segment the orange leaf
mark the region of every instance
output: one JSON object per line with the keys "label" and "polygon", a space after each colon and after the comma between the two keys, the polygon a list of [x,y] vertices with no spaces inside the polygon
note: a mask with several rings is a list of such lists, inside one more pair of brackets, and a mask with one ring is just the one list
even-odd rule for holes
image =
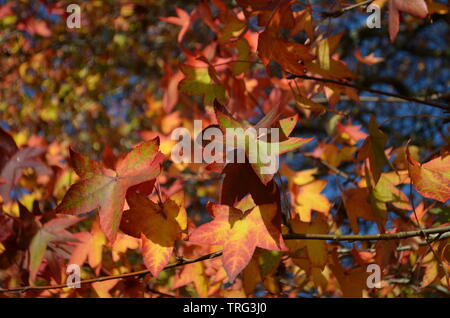
{"label": "orange leaf", "polygon": [[308,184],[298,187],[298,191],[295,198],[295,203],[294,207],[296,212],[299,216],[301,221],[306,222],[311,222],[311,211],[314,210],[322,213],[326,215],[328,214],[330,208],[330,204],[327,198],[321,193],[326,186],[327,182],[326,180],[316,180]]}
{"label": "orange leaf", "polygon": [[409,148],[407,148],[406,153],[408,161],[408,170],[413,183],[418,192],[425,197],[435,199],[444,203],[450,199],[450,155],[435,158],[421,165],[410,155]]}
{"label": "orange leaf", "polygon": [[193,232],[189,239],[190,242],[198,244],[220,245],[224,246],[222,260],[230,280],[233,281],[236,277],[249,263],[256,247],[259,247],[270,250],[286,250],[280,231],[273,223],[278,207],[274,204],[267,204],[255,206],[251,196],[247,196],[237,204],[236,208],[212,203],[208,203],[208,209],[213,216],[214,220],[199,227]]}
{"label": "orange leaf", "polygon": [[150,200],[146,197],[134,192],[127,194],[127,202],[129,203],[130,209],[124,212],[122,222],[119,228],[125,233],[134,237],[141,238],[142,246],[141,246],[144,262],[146,266],[151,272],[154,277],[158,276],[160,272],[169,262],[174,247],[175,241],[181,238],[181,232],[186,229],[187,223],[187,218],[182,193],[176,193],[163,204],[157,204]]}

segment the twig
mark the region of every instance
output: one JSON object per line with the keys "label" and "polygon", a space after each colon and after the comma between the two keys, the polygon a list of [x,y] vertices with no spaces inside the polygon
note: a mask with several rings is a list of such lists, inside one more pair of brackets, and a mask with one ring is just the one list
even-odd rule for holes
{"label": "twig", "polygon": [[434,234],[450,232],[450,225],[445,227],[435,228],[431,228],[422,230],[410,231],[394,233],[372,234],[366,235],[345,235],[323,234],[287,234],[282,236],[286,240],[300,239],[313,240],[345,241],[360,241],[383,240],[390,240],[403,239],[412,237],[416,237],[430,234]]}
{"label": "twig", "polygon": [[[450,226],[445,227],[424,229],[422,230],[394,233],[390,233],[366,235],[345,235],[323,234],[286,234],[282,236],[286,240],[294,240],[298,239],[313,240],[346,241],[359,241],[382,240],[391,240],[402,239],[432,234],[450,233]],[[143,276],[149,274],[150,270],[143,270],[139,271],[116,275],[106,276],[80,281],[81,285],[116,279],[139,276]],[[165,270],[218,257],[222,255],[223,251],[219,251],[191,259],[185,259],[183,258],[174,263],[170,264],[163,269]],[[67,283],[58,285],[48,286],[29,286],[6,289],[0,289],[1,293],[15,292],[22,293],[28,291],[48,290],[55,289],[60,289],[68,287]],[[440,239],[446,236],[444,235],[438,238]]]}
{"label": "twig", "polygon": [[375,0],[367,0],[365,1],[348,6],[337,10],[326,12],[321,12],[320,14],[323,18],[334,17],[338,17],[349,11],[353,9],[361,6],[368,5]]}
{"label": "twig", "polygon": [[412,183],[412,179],[410,182],[410,191],[409,195],[412,207],[413,212],[419,228],[420,232],[422,232],[425,240],[428,246],[431,250],[435,258],[444,272],[446,278],[447,284],[447,286],[450,282],[449,275],[447,271],[447,269],[444,265],[441,259],[434,249],[431,243],[432,241],[433,240],[429,240],[428,236],[424,231],[417,214],[416,211],[414,202],[413,198],[413,194],[412,187],[413,189]]}
{"label": "twig", "polygon": [[[393,97],[389,97],[367,96],[359,96],[359,100],[362,102],[389,102],[387,103],[403,102],[404,100],[403,98]],[[420,98],[425,98],[429,100],[437,100],[441,99],[447,95],[439,94],[434,94],[430,96],[420,96]],[[316,103],[325,103],[329,100],[325,97],[315,97],[310,100]],[[340,101],[349,101],[354,100],[349,97],[344,95],[340,97]]]}
{"label": "twig", "polygon": [[365,87],[360,85],[335,80],[326,78],[322,78],[306,75],[298,75],[292,74],[287,77],[287,79],[292,79],[299,78],[309,80],[313,80],[322,82],[326,83],[330,83],[354,88],[358,90],[361,90],[373,93],[387,96],[394,97],[404,100],[435,107],[448,111],[450,111],[450,107],[433,102],[419,99],[413,97],[405,96],[398,94],[388,92],[374,89]]}

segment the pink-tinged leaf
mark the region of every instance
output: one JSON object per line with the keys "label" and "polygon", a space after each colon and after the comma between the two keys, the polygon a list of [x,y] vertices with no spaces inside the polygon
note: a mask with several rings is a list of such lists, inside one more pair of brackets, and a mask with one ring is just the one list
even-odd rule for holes
{"label": "pink-tinged leaf", "polygon": [[428,14],[428,9],[426,4],[424,0],[389,0],[389,30],[390,40],[393,44],[397,36],[399,29],[400,13],[404,12],[416,17],[421,18],[425,18]]}
{"label": "pink-tinged leaf", "polygon": [[426,17],[428,13],[428,9],[426,4],[424,0],[392,0],[395,4],[396,8],[401,12],[404,12],[416,17],[420,18],[424,18]]}
{"label": "pink-tinged leaf", "polygon": [[165,17],[159,18],[163,21],[181,26],[182,28],[179,33],[178,36],[178,43],[181,43],[183,39],[191,24],[196,20],[197,16],[197,11],[195,10],[190,14],[184,10],[177,7],[175,8],[177,15],[177,17]]}
{"label": "pink-tinged leaf", "polygon": [[389,34],[391,43],[393,43],[395,40],[397,36],[399,29],[400,18],[400,14],[393,0],[390,0],[388,5],[389,9]]}
{"label": "pink-tinged leaf", "polygon": [[77,238],[65,229],[75,224],[82,219],[72,216],[63,216],[51,220],[44,224],[40,230],[36,233],[31,242],[29,247],[30,255],[30,261],[29,265],[30,275],[29,279],[30,283],[34,282],[48,245],[51,242],[65,243],[68,242],[76,242]]}
{"label": "pink-tinged leaf", "polygon": [[100,266],[102,259],[102,251],[103,247],[106,243],[106,238],[100,228],[98,217],[93,223],[92,228],[90,232],[80,232],[73,235],[81,242],[76,244],[69,261],[70,264],[76,264],[80,266],[87,260],[91,268],[95,269],[97,274],[98,274],[100,270]]}
{"label": "pink-tinged leaf", "polygon": [[10,134],[9,134],[0,127],[0,172],[1,172],[3,168],[9,160],[18,150],[18,148],[14,140],[11,136]]}
{"label": "pink-tinged leaf", "polygon": [[58,212],[72,214],[78,214],[87,212],[99,208],[100,224],[101,228],[112,243],[115,239],[122,215],[127,189],[153,179],[160,173],[160,166],[164,158],[163,154],[158,151],[159,145],[159,138],[142,143],[136,147],[130,152],[119,159],[116,165],[116,171],[107,168],[101,163],[95,163],[81,155],[77,154],[73,155],[72,160],[74,168],[81,178],[78,182],[71,186],[56,210]]}
{"label": "pink-tinged leaf", "polygon": [[28,168],[32,168],[39,174],[43,174],[52,175],[52,170],[43,163],[37,160],[37,157],[44,153],[45,153],[45,148],[37,147],[27,147],[18,150],[9,160],[5,165],[2,170],[0,174],[1,178],[8,182],[5,184],[0,184],[0,195],[4,198],[5,203],[11,200],[10,194],[16,184],[22,175],[23,171]]}
{"label": "pink-tinged leaf", "polygon": [[[274,140],[271,134],[264,135],[259,132],[258,128],[269,128],[266,126],[272,124],[279,116],[278,108],[270,112],[254,127],[248,124],[242,124],[233,118],[229,114],[225,114],[216,107],[215,110],[218,123],[221,130],[227,135],[227,129],[233,129],[236,134],[232,144],[226,145],[227,149],[244,151],[247,158],[250,162],[253,170],[258,176],[263,184],[266,184],[272,180],[277,168],[277,164],[278,156],[289,151],[296,149],[313,140],[313,138],[288,137],[287,135],[292,131],[295,126],[297,118],[296,116],[291,117],[278,121],[273,129],[278,129],[278,140]],[[252,148],[258,150],[252,152]],[[265,131],[269,134],[270,130]]]}
{"label": "pink-tinged leaf", "polygon": [[272,250],[287,250],[281,235],[281,229],[275,225],[275,221],[277,210],[276,204],[266,204],[258,206],[249,203],[249,200],[253,201],[249,195],[240,201],[235,208],[223,205],[215,204],[208,204],[208,208],[213,216],[214,220],[199,227],[190,235],[189,241],[196,244],[223,245],[223,254],[222,258],[224,266],[230,280],[233,281],[236,277],[248,264],[252,257],[256,247]]}

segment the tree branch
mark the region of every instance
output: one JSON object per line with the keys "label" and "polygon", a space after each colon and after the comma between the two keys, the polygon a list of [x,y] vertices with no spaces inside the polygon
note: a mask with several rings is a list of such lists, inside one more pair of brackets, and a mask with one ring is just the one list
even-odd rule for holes
{"label": "tree branch", "polygon": [[368,0],[348,6],[337,10],[325,12],[321,12],[320,15],[324,18],[333,17],[338,17],[351,10],[358,7],[368,5],[375,0]]}
{"label": "tree branch", "polygon": [[321,78],[312,76],[304,75],[298,75],[292,74],[287,77],[287,79],[292,79],[299,78],[309,80],[314,80],[326,83],[330,83],[354,88],[358,90],[361,90],[373,93],[397,98],[403,100],[431,106],[445,110],[450,112],[450,107],[436,103],[431,101],[423,100],[412,97],[402,95],[388,92],[374,89],[355,84],[325,78]]}
{"label": "tree branch", "polygon": [[[304,234],[296,233],[283,235],[284,240],[298,240],[296,239],[313,240],[344,241],[360,241],[383,240],[395,240],[416,237],[423,237],[424,235],[437,234],[435,238],[436,240],[445,239],[449,237],[448,235],[439,235],[445,233],[450,233],[450,226],[445,227],[424,229],[422,230],[393,233],[376,234],[366,235],[345,235],[323,234]],[[116,275],[104,276],[80,281],[81,285],[129,277],[142,276],[149,274],[150,270],[142,270],[139,271]],[[163,269],[165,270],[214,258],[221,256],[224,251],[215,252],[191,259],[180,258],[177,262],[168,265]],[[57,284],[59,285],[45,286],[29,286],[6,289],[0,289],[0,293],[13,293],[11,292],[22,293],[28,291],[36,291],[43,290],[60,289],[68,287],[68,284]]]}

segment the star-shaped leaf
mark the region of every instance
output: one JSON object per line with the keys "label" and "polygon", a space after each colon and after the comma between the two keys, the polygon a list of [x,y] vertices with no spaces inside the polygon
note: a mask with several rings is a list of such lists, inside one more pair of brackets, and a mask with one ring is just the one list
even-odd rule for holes
{"label": "star-shaped leaf", "polygon": [[73,214],[84,213],[99,208],[100,222],[101,229],[112,243],[115,239],[122,215],[127,189],[131,187],[153,179],[160,173],[160,165],[165,157],[158,151],[159,143],[159,139],[155,139],[140,144],[130,152],[123,156],[117,161],[115,171],[105,167],[102,163],[94,161],[86,157],[71,150],[71,159],[72,167],[81,179],[73,185],[72,185],[55,211],[62,213]]}
{"label": "star-shaped leaf", "polygon": [[26,147],[18,150],[13,154],[5,164],[0,172],[0,179],[5,181],[6,183],[0,182],[0,194],[6,203],[11,200],[11,192],[22,175],[22,173],[25,169],[30,168],[34,169],[39,174],[45,174],[49,175],[52,174],[52,170],[37,158],[45,152],[45,148],[39,147]]}
{"label": "star-shaped leaf", "polygon": [[80,218],[72,216],[63,216],[61,217],[55,218],[49,221],[42,226],[35,235],[32,240],[29,247],[30,255],[30,261],[29,265],[30,275],[29,279],[30,283],[33,283],[35,279],[46,250],[50,242],[76,242],[77,238],[73,234],[65,229],[75,224],[81,220]]}
{"label": "star-shaped leaf", "polygon": [[175,241],[181,238],[181,232],[187,228],[187,215],[184,206],[184,197],[183,192],[178,192],[173,195],[163,204],[159,204],[155,203],[144,196],[135,192],[130,192],[126,199],[131,209],[124,212],[120,228],[124,233],[134,237],[141,238],[142,244],[141,248],[145,265],[151,272],[154,277],[157,277],[162,269],[168,264],[174,248]]}
{"label": "star-shaped leaf", "polygon": [[185,78],[179,82],[179,91],[188,95],[203,95],[205,105],[212,105],[215,99],[219,100],[222,103],[226,103],[226,91],[224,87],[220,84],[214,82],[213,77],[210,73],[210,68],[206,67],[196,67],[185,64],[180,65],[180,69],[185,76]]}
{"label": "star-shaped leaf", "polygon": [[330,208],[330,204],[327,198],[321,193],[327,184],[327,180],[316,180],[312,182],[298,187],[297,186],[296,193],[294,209],[299,216],[300,220],[304,222],[311,222],[311,214],[312,210],[320,212],[326,215],[328,214]]}
{"label": "star-shaped leaf", "polygon": [[408,162],[408,169],[413,183],[418,192],[425,197],[435,199],[444,203],[450,199],[450,154],[442,157],[438,157],[423,164],[420,164],[410,155],[408,147],[406,151]]}
{"label": "star-shaped leaf", "polygon": [[234,281],[236,277],[249,263],[257,246],[269,250],[287,250],[281,235],[281,229],[274,225],[274,219],[277,212],[277,208],[276,204],[267,204],[255,206],[251,196],[247,196],[234,207],[212,203],[208,203],[208,209],[214,218],[214,220],[199,227],[190,235],[189,241],[198,244],[223,245],[223,254],[222,258],[224,267],[229,277],[230,281]]}
{"label": "star-shaped leaf", "polygon": [[[237,136],[232,145],[225,142],[227,149],[233,148],[245,152],[246,156],[249,160],[253,169],[263,183],[266,184],[271,180],[276,171],[271,166],[275,161],[278,168],[278,156],[289,151],[296,149],[311,141],[314,138],[287,137],[291,132],[295,126],[297,118],[295,116],[281,120],[277,123],[278,127],[274,127],[278,132],[279,139],[285,138],[282,140],[275,140],[271,134],[271,129],[267,129],[269,125],[260,123],[272,123],[274,120],[272,112],[268,113],[262,120],[253,127],[249,124],[242,124],[228,115],[220,111],[216,107],[216,115],[220,129],[224,132],[227,140],[232,138],[228,138],[229,129],[233,129]],[[266,128],[265,134],[261,133],[261,128]]]}

